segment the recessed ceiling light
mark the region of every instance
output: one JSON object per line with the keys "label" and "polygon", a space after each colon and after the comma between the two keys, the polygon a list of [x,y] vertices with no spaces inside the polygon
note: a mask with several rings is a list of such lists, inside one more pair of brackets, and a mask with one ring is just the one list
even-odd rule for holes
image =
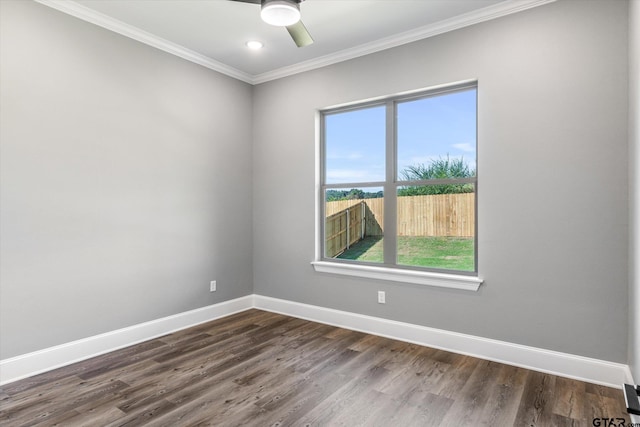
{"label": "recessed ceiling light", "polygon": [[250,40],[252,41],[248,41],[246,44],[247,47],[253,50],[258,50],[262,48],[264,46],[262,42],[254,40]]}

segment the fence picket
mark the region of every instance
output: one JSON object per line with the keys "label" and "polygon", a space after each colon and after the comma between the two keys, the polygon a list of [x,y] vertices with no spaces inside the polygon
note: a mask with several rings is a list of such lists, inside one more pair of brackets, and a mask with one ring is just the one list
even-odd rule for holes
{"label": "fence picket", "polygon": [[[459,194],[450,194],[397,197],[397,210],[398,232],[399,236],[436,236],[459,237],[473,237],[475,230],[475,193],[461,193]],[[374,199],[334,201],[326,203],[325,211],[327,218],[326,235],[329,239],[329,219],[334,215],[361,203],[365,204],[365,235],[382,235],[384,228],[383,198],[372,198]],[[356,233],[358,229],[351,229],[350,234]],[[351,217],[350,220],[357,221],[357,217]],[[350,209],[350,212],[358,210]]]}
{"label": "fence picket", "polygon": [[356,203],[351,204],[347,207],[326,217],[325,222],[325,256],[330,257],[335,257],[363,238],[367,226],[364,225],[366,213],[364,202],[361,200]]}

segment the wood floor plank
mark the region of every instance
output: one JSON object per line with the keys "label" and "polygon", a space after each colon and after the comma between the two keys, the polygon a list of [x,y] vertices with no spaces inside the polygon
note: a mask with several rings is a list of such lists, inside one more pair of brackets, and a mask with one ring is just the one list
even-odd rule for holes
{"label": "wood floor plank", "polygon": [[97,399],[106,394],[112,394],[116,391],[126,388],[127,384],[117,380],[94,384],[85,382],[77,377],[70,377],[70,381],[65,383],[57,382],[58,388],[50,388],[39,396],[35,402],[30,399],[22,399],[17,406],[7,410],[8,420],[3,415],[0,420],[21,425],[29,425],[61,417],[65,417],[66,412],[74,411],[76,407],[94,399]]}
{"label": "wood floor plank", "polygon": [[[411,415],[411,421],[406,425],[423,426],[438,426],[442,425],[444,417],[448,414],[455,400],[419,390],[416,391],[407,393],[408,399],[412,409],[408,411]],[[501,424],[494,424],[497,426]]]}
{"label": "wood floor plank", "polygon": [[585,417],[585,401],[586,385],[583,383],[564,378],[556,378],[556,390],[552,412],[562,417],[578,420],[583,420]]}
{"label": "wood floor plank", "polygon": [[77,427],[94,425],[99,426],[103,426],[123,418],[126,414],[113,405],[110,400],[102,400],[86,405],[82,405],[82,408],[77,408],[65,415],[69,415],[65,419],[60,421],[51,419],[41,424],[43,425],[56,425],[56,422],[65,427]]}
{"label": "wood floor plank", "polygon": [[14,394],[9,391],[7,394],[11,397],[6,401],[4,401],[0,413],[0,421],[4,420],[3,416],[10,414],[13,415],[31,406],[44,406],[56,397],[60,395],[60,389],[64,390],[68,386],[73,387],[82,380],[74,375],[70,375],[64,378],[61,378],[54,382],[46,382],[35,389],[30,388],[26,389],[16,388],[21,391]]}
{"label": "wood floor plank", "polygon": [[406,395],[407,391],[423,390],[428,391],[429,389],[428,385],[436,382],[445,372],[447,367],[439,362],[433,361],[429,356],[432,350],[422,347],[415,347],[413,352],[413,356],[406,360],[404,364],[392,370],[388,363],[381,363],[391,372],[386,382],[378,386],[377,390],[396,397],[405,398],[409,398]]}
{"label": "wood floor plank", "polygon": [[516,419],[516,424],[526,426],[542,426],[551,424],[551,418],[553,402],[552,398],[554,392],[556,377],[551,375],[538,372],[530,372],[528,376]]}
{"label": "wood floor plank", "polygon": [[290,395],[290,398],[283,402],[270,402],[259,408],[266,411],[265,415],[261,418],[266,425],[290,426],[297,425],[297,421],[330,396],[347,385],[347,378],[330,372],[325,372],[319,377],[315,376],[312,380],[307,383],[296,388],[295,394]]}
{"label": "wood floor plank", "polygon": [[163,350],[166,346],[161,340],[153,340],[138,345],[114,351],[98,358],[94,358],[81,362],[75,372],[76,375],[84,379],[88,379],[105,372],[129,365],[143,359],[150,357],[158,352]]}
{"label": "wood floor plank", "polygon": [[467,356],[460,356],[456,358],[447,358],[451,362],[445,373],[437,383],[433,384],[432,393],[449,398],[453,398],[457,397],[464,386],[475,369],[480,360]]}
{"label": "wood floor plank", "polygon": [[74,410],[69,410],[71,411],[58,412],[51,414],[47,414],[40,419],[37,419],[30,422],[26,422],[21,425],[25,427],[36,426],[66,426],[70,424],[70,420],[74,418],[78,413]]}
{"label": "wood floor plank", "polygon": [[237,369],[241,369],[245,362],[252,361],[264,351],[272,345],[266,342],[259,347],[247,350],[246,352],[235,356],[226,358],[209,366],[204,366],[200,372],[183,377],[178,376],[175,380],[168,383],[163,383],[166,390],[163,398],[168,399],[177,406],[206,394],[212,389],[221,387],[221,384],[225,384]]}
{"label": "wood floor plank", "polygon": [[592,426],[595,418],[621,418],[628,424],[622,392],[618,390],[349,330],[253,309],[238,313],[40,375],[0,387],[0,425],[10,427],[35,425],[88,426],[386,426]]}
{"label": "wood floor plank", "polygon": [[521,368],[505,365],[501,365],[496,381],[493,387],[487,390],[489,396],[483,412],[479,417],[483,422],[479,425],[490,426],[505,426],[514,425],[524,390],[524,386],[528,375],[528,371]]}
{"label": "wood floor plank", "polygon": [[125,416],[106,425],[110,427],[138,426],[147,424],[149,421],[169,412],[175,408],[175,404],[172,403],[165,400],[159,400],[161,401],[156,401],[150,406],[145,407],[126,415]]}
{"label": "wood floor plank", "polygon": [[381,420],[375,418],[375,411],[391,400],[390,396],[372,389],[365,390],[360,398],[356,399],[351,406],[345,407],[324,425],[339,426],[357,426],[384,425]]}
{"label": "wood floor plank", "polygon": [[487,405],[492,405],[496,402],[489,402],[490,394],[487,392],[495,387],[498,374],[501,365],[495,362],[487,361],[483,360],[478,362],[474,370],[464,385],[459,391],[454,403],[441,423],[444,426],[469,425],[479,420]]}
{"label": "wood floor plank", "polygon": [[[322,426],[331,425],[334,418],[338,418],[340,414],[346,413],[356,406],[360,405],[364,395],[369,391],[373,391],[376,387],[388,374],[387,370],[378,366],[369,364],[368,361],[364,361],[361,368],[357,371],[345,386],[336,393],[329,396],[317,405],[301,418],[299,425],[307,425]],[[352,360],[357,361],[358,357]],[[353,365],[350,361],[348,365]]]}

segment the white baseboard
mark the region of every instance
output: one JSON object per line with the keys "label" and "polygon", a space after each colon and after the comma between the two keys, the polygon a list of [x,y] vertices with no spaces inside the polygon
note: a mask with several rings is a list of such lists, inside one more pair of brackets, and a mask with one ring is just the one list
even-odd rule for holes
{"label": "white baseboard", "polygon": [[254,295],[254,304],[256,308],[372,334],[462,354],[551,374],[616,388],[621,388],[623,382],[633,383],[630,368],[626,365],[506,342],[384,319],[258,295]]}
{"label": "white baseboard", "polygon": [[170,316],[60,345],[29,353],[8,359],[0,360],[0,385],[8,383],[64,366],[164,335],[238,312],[253,308],[253,295],[247,296]]}
{"label": "white baseboard", "polygon": [[343,311],[257,295],[250,295],[240,298],[121,329],[0,361],[0,385],[28,377],[77,362],[196,325],[252,308],[264,310],[408,342],[561,376],[612,387],[620,388],[623,382],[634,384],[629,367],[622,364],[468,335]]}

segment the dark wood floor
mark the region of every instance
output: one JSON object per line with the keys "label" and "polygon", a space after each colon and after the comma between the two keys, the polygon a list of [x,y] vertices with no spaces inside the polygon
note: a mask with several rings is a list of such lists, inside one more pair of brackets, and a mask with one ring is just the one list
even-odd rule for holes
{"label": "dark wood floor", "polygon": [[624,418],[628,424],[622,391],[461,355],[257,310],[250,310],[4,386],[0,390],[0,426],[50,425],[73,426],[128,426],[147,425],[170,426],[211,425],[220,426],[538,426],[592,426],[594,418]]}

